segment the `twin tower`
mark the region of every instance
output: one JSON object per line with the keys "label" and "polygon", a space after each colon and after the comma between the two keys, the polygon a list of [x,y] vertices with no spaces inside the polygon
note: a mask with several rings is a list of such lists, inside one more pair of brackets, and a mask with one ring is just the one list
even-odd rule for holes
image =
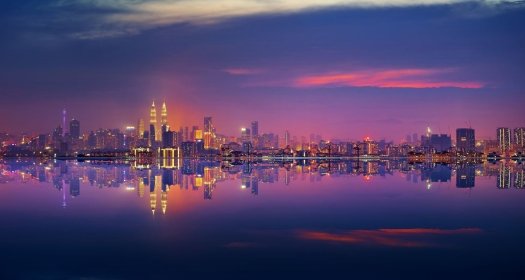
{"label": "twin tower", "polygon": [[166,104],[164,101],[162,105],[161,116],[161,120],[160,125],[159,125],[157,117],[157,112],[154,100],[153,102],[150,111],[150,136],[151,140],[157,141],[161,141],[162,130],[167,130],[168,126],[167,115],[167,109]]}

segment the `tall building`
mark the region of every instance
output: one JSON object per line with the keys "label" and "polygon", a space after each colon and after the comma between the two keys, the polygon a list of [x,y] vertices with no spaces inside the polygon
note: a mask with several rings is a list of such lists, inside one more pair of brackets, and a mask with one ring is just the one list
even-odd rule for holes
{"label": "tall building", "polygon": [[451,148],[452,144],[451,138],[449,135],[443,134],[431,134],[430,137],[429,141],[430,147],[436,151],[437,152],[445,152],[449,150]]}
{"label": "tall building", "polygon": [[285,131],[284,140],[284,147],[288,147],[286,146],[290,145],[290,134],[288,130]]}
{"label": "tall building", "polygon": [[186,127],[184,127],[183,140],[184,141],[189,141],[191,140],[189,136],[189,129],[186,125]]}
{"label": "tall building", "polygon": [[156,133],[155,126],[154,124],[150,124],[149,133],[148,132],[149,138],[149,146],[155,146],[156,142]]}
{"label": "tall building", "polygon": [[514,143],[517,147],[518,148],[524,148],[525,146],[525,127],[521,127],[519,128],[515,128],[514,131]]}
{"label": "tall building", "polygon": [[157,130],[158,130],[156,109],[154,101],[153,102],[150,109],[150,139],[154,140],[149,144],[153,144],[156,140],[159,140],[159,137],[157,135]]}
{"label": "tall building", "polygon": [[500,152],[507,152],[510,150],[511,142],[511,132],[510,128],[506,128],[502,127],[497,129],[497,136],[499,148]]}
{"label": "tall building", "polygon": [[463,152],[466,153],[470,152],[474,152],[476,151],[475,142],[475,130],[470,128],[458,128],[456,131],[456,147],[459,152]]}
{"label": "tall building", "polygon": [[143,137],[145,128],[144,121],[141,117],[138,121],[137,130],[137,138],[141,138]]}
{"label": "tall building", "polygon": [[209,117],[204,117],[204,132],[211,132],[209,133],[213,132],[213,128],[212,117],[208,116]]}
{"label": "tall building", "polygon": [[258,131],[259,126],[258,125],[258,121],[252,121],[251,126],[251,135],[255,137],[257,137],[259,134],[259,129]]}
{"label": "tall building", "polygon": [[249,128],[242,128],[241,131],[241,142],[250,142],[251,132]]}
{"label": "tall building", "polygon": [[204,117],[204,136],[203,134],[204,140],[204,148],[207,149],[211,148],[213,145],[214,134],[214,130],[212,121],[212,117]]}
{"label": "tall building", "polygon": [[167,120],[167,109],[166,104],[167,103],[163,102],[161,114],[161,125],[167,125],[168,121]]}
{"label": "tall building", "polygon": [[166,128],[166,125],[163,125],[162,140],[162,147],[167,148],[173,147],[175,143],[175,133],[171,131]]}
{"label": "tall building", "polygon": [[80,137],[80,123],[78,120],[74,119],[72,119],[69,124],[69,131],[70,135],[73,140],[78,140]]}
{"label": "tall building", "polygon": [[60,136],[65,137],[66,131],[66,109],[63,109],[62,114],[62,135]]}

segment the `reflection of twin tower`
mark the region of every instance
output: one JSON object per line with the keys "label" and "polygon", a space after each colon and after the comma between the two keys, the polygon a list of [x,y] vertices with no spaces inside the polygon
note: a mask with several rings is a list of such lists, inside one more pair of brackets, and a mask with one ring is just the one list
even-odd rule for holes
{"label": "reflection of twin tower", "polygon": [[163,214],[166,214],[168,199],[167,194],[169,190],[168,184],[163,184],[163,176],[159,175],[152,174],[150,169],[149,179],[146,177],[139,180],[138,193],[139,191],[139,197],[144,197],[144,190],[146,185],[149,185],[150,197],[150,205],[152,213],[154,215],[157,208],[158,192],[161,191],[160,195],[161,209]]}
{"label": "reflection of twin tower", "polygon": [[162,126],[167,126],[167,109],[166,104],[164,101],[162,105],[161,118],[161,120],[160,127],[158,122],[156,109],[155,102],[153,101],[151,106],[150,113],[150,140],[153,142],[162,140],[161,139],[161,129],[158,129]]}

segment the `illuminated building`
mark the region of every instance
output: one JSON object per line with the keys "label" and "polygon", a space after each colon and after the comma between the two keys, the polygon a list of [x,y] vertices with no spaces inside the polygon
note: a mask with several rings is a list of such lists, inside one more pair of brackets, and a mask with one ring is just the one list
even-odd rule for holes
{"label": "illuminated building", "polygon": [[213,134],[210,132],[204,132],[204,147],[205,149],[209,149],[213,147],[214,139]]}
{"label": "illuminated building", "polygon": [[175,132],[170,131],[165,124],[162,127],[162,147],[165,148],[173,147],[175,143]]}
{"label": "illuminated building", "polygon": [[156,132],[155,125],[151,124],[150,123],[150,127],[148,135],[149,135],[149,146],[155,146],[156,142]]}
{"label": "illuminated building", "polygon": [[514,143],[518,149],[524,148],[525,146],[525,127],[521,127],[519,128],[515,128],[514,131]]}
{"label": "illuminated building", "polygon": [[213,175],[214,169],[209,167],[204,167],[204,176],[203,180],[204,188],[204,199],[207,200],[212,199],[212,193],[215,182],[215,179]]}
{"label": "illuminated building", "polygon": [[168,121],[167,120],[167,109],[166,104],[167,103],[163,102],[161,114],[161,125],[167,125]]}
{"label": "illuminated building", "polygon": [[379,151],[377,142],[373,141],[369,138],[366,138],[363,142],[361,148],[363,156],[364,155],[377,155]]}
{"label": "illuminated building", "polygon": [[511,184],[511,172],[509,167],[504,165],[502,162],[500,165],[499,172],[497,178],[497,188],[502,189],[506,189],[510,188]]}
{"label": "illuminated building", "polygon": [[163,214],[167,213],[166,212],[167,206],[167,191],[162,191],[161,196],[161,209]]}
{"label": "illuminated building", "polygon": [[73,140],[78,140],[80,137],[80,123],[78,120],[74,119],[72,119],[69,124],[69,131],[70,135]]}
{"label": "illuminated building", "polygon": [[286,130],[284,136],[284,147],[286,147],[290,145],[290,134],[288,130]]}
{"label": "illuminated building", "polygon": [[195,142],[191,141],[185,141],[181,143],[181,148],[182,156],[188,158],[194,157],[196,152],[196,146]]}
{"label": "illuminated building", "polygon": [[456,131],[456,147],[459,152],[467,153],[474,152],[476,151],[475,130],[470,128],[458,128]]}
{"label": "illuminated building", "polygon": [[194,178],[193,185],[194,187],[199,188],[203,186],[203,178],[200,176],[195,176]]}
{"label": "illuminated building", "polygon": [[205,149],[209,149],[213,147],[214,134],[215,134],[213,125],[212,121],[212,117],[204,117],[204,130],[203,134],[204,146]]}
{"label": "illuminated building", "polygon": [[[445,152],[449,150],[451,148],[452,144],[451,138],[449,135],[445,134],[430,134],[426,133],[428,134],[424,136],[421,136],[421,144],[422,146],[425,150],[427,152],[433,151],[438,152]],[[429,127],[426,131],[430,131]]]}
{"label": "illuminated building", "polygon": [[250,142],[251,138],[251,132],[249,128],[241,128],[241,142]]}
{"label": "illuminated building", "polygon": [[204,141],[201,139],[196,139],[195,144],[195,151],[196,155],[200,156],[205,154],[205,150]]}
{"label": "illuminated building", "polygon": [[209,117],[204,117],[204,132],[213,132],[214,129],[213,128],[212,117],[208,116]]}
{"label": "illuminated building", "polygon": [[140,198],[144,197],[145,189],[145,180],[147,184],[147,178],[139,178],[138,183],[138,193],[137,193]]}
{"label": "illuminated building", "polygon": [[137,130],[137,138],[143,138],[145,127],[144,121],[141,117],[138,121]]}
{"label": "illuminated building", "polygon": [[194,129],[194,140],[203,140],[203,131],[199,129]]}
{"label": "illuminated building", "polygon": [[197,126],[192,126],[191,135],[191,139],[186,141],[195,141],[196,139],[197,134],[197,130],[199,130],[199,127]]}
{"label": "illuminated building", "polygon": [[180,155],[179,152],[179,148],[161,148],[160,151],[161,164],[162,168],[174,168],[178,167],[178,159]]}
{"label": "illuminated building", "polygon": [[160,137],[157,134],[157,118],[156,109],[154,101],[153,100],[150,111],[150,145],[154,145],[155,141],[159,140]]}
{"label": "illuminated building", "polygon": [[510,150],[511,142],[511,130],[508,128],[503,128],[503,127],[497,129],[497,136],[500,152],[505,153],[509,151]]}

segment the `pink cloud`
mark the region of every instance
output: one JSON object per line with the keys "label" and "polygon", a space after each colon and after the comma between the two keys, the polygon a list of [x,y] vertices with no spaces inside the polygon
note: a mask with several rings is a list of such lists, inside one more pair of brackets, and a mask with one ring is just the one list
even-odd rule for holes
{"label": "pink cloud", "polygon": [[227,68],[222,70],[225,72],[231,75],[252,75],[262,73],[263,71],[262,69],[252,68]]}
{"label": "pink cloud", "polygon": [[388,70],[378,70],[356,71],[340,73],[331,73],[316,75],[310,75],[297,78],[293,82],[293,87],[316,87],[337,86],[360,87],[395,88],[442,88],[447,87],[475,89],[484,87],[484,83],[469,81],[465,82],[461,81],[451,81],[439,79],[439,75],[445,73],[454,72],[449,69],[392,69]]}

